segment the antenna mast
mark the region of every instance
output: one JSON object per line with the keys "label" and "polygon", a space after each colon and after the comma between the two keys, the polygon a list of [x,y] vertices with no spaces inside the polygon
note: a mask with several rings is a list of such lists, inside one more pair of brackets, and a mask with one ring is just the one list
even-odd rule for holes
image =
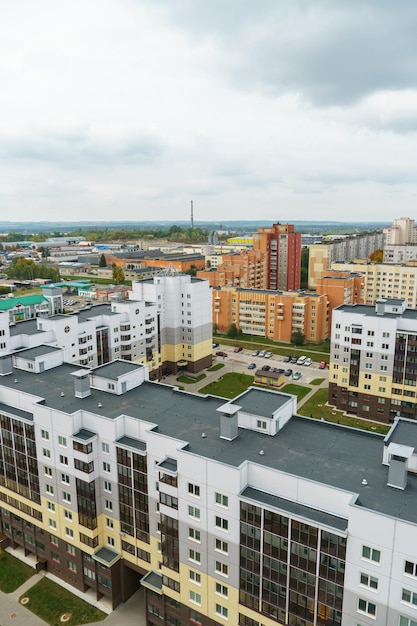
{"label": "antenna mast", "polygon": [[193,202],[191,199],[191,229],[195,228],[194,227],[193,214]]}

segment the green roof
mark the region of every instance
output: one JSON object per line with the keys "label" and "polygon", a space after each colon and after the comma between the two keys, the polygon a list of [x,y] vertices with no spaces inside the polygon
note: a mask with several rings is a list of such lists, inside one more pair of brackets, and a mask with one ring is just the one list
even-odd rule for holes
{"label": "green roof", "polygon": [[36,295],[31,295],[18,297],[14,298],[0,299],[0,311],[11,310],[9,309],[15,308],[19,304],[23,306],[29,306],[39,304],[48,300],[44,296],[39,294],[34,294]]}

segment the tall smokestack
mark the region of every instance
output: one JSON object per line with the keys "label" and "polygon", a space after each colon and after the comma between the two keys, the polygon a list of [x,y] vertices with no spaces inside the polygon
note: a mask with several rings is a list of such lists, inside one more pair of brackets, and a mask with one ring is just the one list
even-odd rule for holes
{"label": "tall smokestack", "polygon": [[192,230],[194,228],[193,215],[193,202],[191,199],[191,226]]}

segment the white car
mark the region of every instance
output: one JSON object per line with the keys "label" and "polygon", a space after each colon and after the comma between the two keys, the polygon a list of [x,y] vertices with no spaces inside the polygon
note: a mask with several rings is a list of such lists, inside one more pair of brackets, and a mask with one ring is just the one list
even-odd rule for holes
{"label": "white car", "polygon": [[300,356],[297,361],[297,365],[303,365],[307,359],[307,357],[305,356]]}
{"label": "white car", "polygon": [[307,358],[304,362],[305,367],[306,366],[310,366],[312,364],[312,360],[311,358]]}

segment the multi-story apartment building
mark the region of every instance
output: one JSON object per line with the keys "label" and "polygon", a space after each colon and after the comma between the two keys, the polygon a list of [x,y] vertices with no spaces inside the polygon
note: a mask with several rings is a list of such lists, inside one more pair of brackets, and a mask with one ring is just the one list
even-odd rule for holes
{"label": "multi-story apartment building", "polygon": [[221,264],[217,264],[215,269],[200,271],[197,272],[197,277],[207,279],[211,287],[219,287],[230,286],[246,288],[263,289],[267,288],[267,260],[266,253],[256,250],[243,250],[238,254],[223,255]]}
{"label": "multi-story apartment building", "polygon": [[331,328],[332,314],[333,309],[343,304],[360,304],[364,303],[364,288],[365,282],[362,273],[358,272],[344,272],[336,270],[331,270],[322,274],[322,277],[317,280],[317,293],[322,294],[327,296],[328,302],[329,319],[328,320],[329,329]]}
{"label": "multi-story apartment building", "polygon": [[208,281],[183,274],[178,274],[170,269],[166,274],[132,283],[132,297],[139,300],[156,303],[159,320],[159,327],[162,362],[165,368],[176,373],[179,368],[185,368],[192,372],[197,372],[212,364],[212,345],[211,294]]}
{"label": "multi-story apartment building", "polygon": [[398,418],[387,437],[295,415],[296,397],[252,388],[232,401],[194,395],[148,381],[145,366],[121,360],[90,370],[63,363],[61,350],[49,347],[49,352],[32,350],[0,359],[0,546],[22,549],[32,562],[83,592],[88,591],[116,607],[141,586],[145,589],[147,626],[221,625],[361,626],[411,626],[415,620],[417,589],[417,422]]}
{"label": "multi-story apartment building", "polygon": [[398,245],[410,243],[417,243],[417,227],[416,227],[413,219],[409,218],[398,218],[400,219],[395,219],[392,226],[384,228],[383,231],[386,245]]}
{"label": "multi-story apartment building", "polygon": [[309,250],[309,260],[308,287],[311,289],[316,289],[318,279],[327,271],[333,268],[333,263],[340,262],[345,263],[349,263],[356,259],[366,259],[375,251],[383,248],[384,242],[384,234],[376,232],[354,237],[347,237],[342,239],[310,245]]}
{"label": "multi-story apartment building", "polygon": [[277,291],[233,288],[219,288],[213,290],[213,326],[220,332],[227,332],[231,324],[235,324],[244,334],[267,337],[276,341],[291,342],[293,331],[299,331],[304,334],[306,341],[317,342],[325,340],[328,336],[328,300],[326,295],[296,291],[288,292]]}
{"label": "multi-story apartment building", "polygon": [[257,233],[253,234],[253,244],[254,250],[259,250],[266,253],[267,257],[267,281],[266,288],[274,290],[291,290],[300,288],[301,256],[301,233],[294,232],[294,225],[277,223],[268,228],[259,228]]}
{"label": "multi-story apartment building", "polygon": [[397,414],[413,419],[417,418],[417,310],[406,309],[406,301],[399,299],[377,300],[376,305],[343,305],[333,311],[329,373],[329,403],[340,409],[365,417],[388,423],[392,422]]}
{"label": "multi-story apartment building", "polygon": [[367,304],[374,304],[379,298],[398,298],[407,300],[407,306],[410,308],[417,308],[417,261],[411,261],[402,265],[395,265],[387,263],[371,263],[364,261],[365,262],[345,263],[334,263],[331,269],[344,272],[357,272],[362,275],[364,284],[363,289],[364,294],[363,301]]}
{"label": "multi-story apartment building", "polygon": [[417,259],[417,243],[409,243],[405,244],[385,244],[383,251],[383,263],[389,263],[400,264]]}

